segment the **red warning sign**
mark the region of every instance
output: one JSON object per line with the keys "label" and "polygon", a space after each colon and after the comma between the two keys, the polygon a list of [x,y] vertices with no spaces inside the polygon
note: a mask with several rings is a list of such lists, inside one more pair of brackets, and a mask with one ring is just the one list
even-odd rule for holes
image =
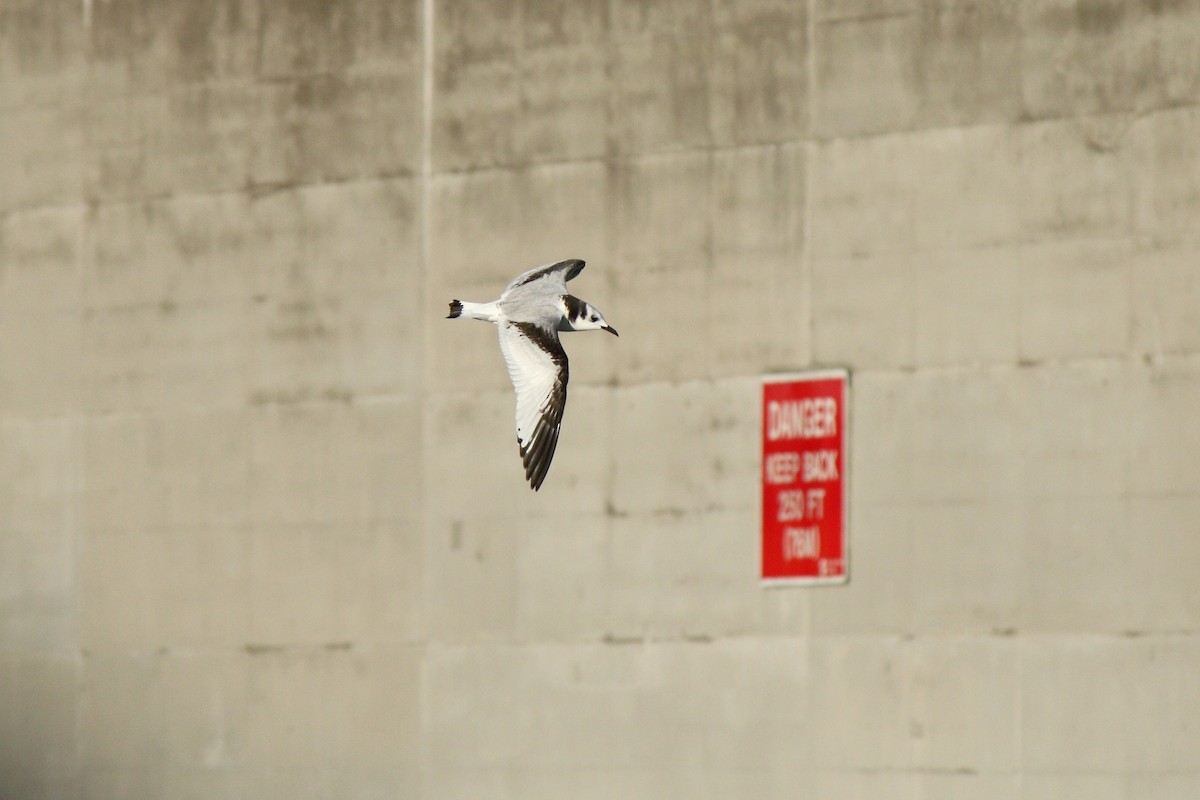
{"label": "red warning sign", "polygon": [[839,583],[848,580],[847,535],[847,424],[848,374],[846,370],[825,370],[816,372],[768,377],[764,380],[762,411],[762,580],[771,582],[806,583]]}

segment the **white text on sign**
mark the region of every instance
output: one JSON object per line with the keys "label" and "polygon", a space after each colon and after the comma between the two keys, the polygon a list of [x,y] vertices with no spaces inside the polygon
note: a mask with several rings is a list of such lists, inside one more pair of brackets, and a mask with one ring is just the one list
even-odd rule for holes
{"label": "white text on sign", "polygon": [[769,484],[791,484],[801,469],[801,458],[799,453],[791,452],[781,452],[767,456],[764,467],[766,480]]}
{"label": "white text on sign", "polygon": [[802,472],[802,480],[807,483],[837,480],[839,476],[838,471],[838,451],[829,449],[801,453],[783,452],[769,455],[765,461],[765,479],[770,484],[789,484]]}
{"label": "white text on sign", "polygon": [[782,522],[802,520],[804,516],[804,494],[802,490],[783,490],[778,493],[778,512],[777,519]]}
{"label": "white text on sign", "polygon": [[818,526],[785,528],[782,540],[783,556],[784,560],[813,559],[820,555],[820,535]]}
{"label": "white text on sign", "polygon": [[829,437],[837,434],[837,401],[826,396],[793,400],[771,401],[767,403],[767,437],[769,441],[784,439],[804,439]]}
{"label": "white text on sign", "polygon": [[831,481],[838,479],[837,450],[820,450],[819,451],[805,452],[803,456],[803,482],[811,482]]}
{"label": "white text on sign", "polygon": [[798,489],[780,490],[777,495],[777,520],[781,522],[797,521],[806,519],[813,520],[823,520],[825,515],[825,490],[820,488],[811,488],[806,491]]}

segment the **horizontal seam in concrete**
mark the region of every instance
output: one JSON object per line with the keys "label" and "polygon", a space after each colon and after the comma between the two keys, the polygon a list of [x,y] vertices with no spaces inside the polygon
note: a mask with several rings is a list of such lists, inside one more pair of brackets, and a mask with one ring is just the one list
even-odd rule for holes
{"label": "horizontal seam in concrete", "polygon": [[[796,644],[837,641],[886,642],[894,644],[919,646],[930,642],[940,644],[974,641],[994,641],[1017,647],[1029,641],[1071,641],[1117,644],[1200,639],[1200,630],[1082,632],[997,629],[992,631],[950,632],[920,630],[908,632],[886,631],[838,632],[815,630],[779,631],[765,630],[712,630],[663,634],[609,633],[576,637],[533,638],[517,635],[506,637],[499,634],[473,637],[469,635],[458,638],[428,638],[423,640],[432,649],[525,648],[628,647],[667,645],[693,645],[699,647],[762,640],[775,642],[790,641]],[[848,587],[843,585],[806,587],[759,587],[763,593],[835,593]],[[821,613],[818,609],[813,616],[818,620]]]}
{"label": "horizontal seam in concrete", "polygon": [[810,139],[821,145],[845,141],[850,142],[874,139],[899,138],[953,131],[972,131],[992,128],[1013,133],[1044,125],[1059,125],[1089,119],[1132,117],[1131,124],[1162,114],[1200,108],[1200,102],[1179,102],[1142,109],[1133,109],[1117,111],[1070,113],[1032,117],[1019,116],[1009,119],[1001,119],[938,125],[916,125],[833,135],[811,134]]}
{"label": "horizontal seam in concrete", "polygon": [[406,181],[417,182],[420,178],[419,172],[407,171],[382,171],[369,175],[338,177],[314,181],[288,181],[260,184],[245,184],[203,191],[181,192],[163,192],[140,195],[106,198],[82,197],[63,202],[32,205],[19,205],[0,211],[0,224],[9,218],[46,211],[74,209],[110,208],[162,203],[166,201],[243,196],[253,203],[270,196],[326,187],[339,187],[359,184],[363,185],[397,183]]}
{"label": "horizontal seam in concrete", "polygon": [[920,14],[918,8],[893,11],[866,12],[858,14],[815,14],[815,25],[834,25],[845,23],[876,21],[906,18]]}
{"label": "horizontal seam in concrete", "polygon": [[538,160],[495,164],[483,164],[458,168],[435,169],[433,176],[435,181],[439,178],[466,177],[475,175],[493,173],[525,173],[558,167],[587,166],[608,166],[623,167],[664,160],[674,157],[718,156],[725,153],[761,151],[800,146],[808,140],[803,137],[792,137],[775,141],[699,145],[614,155],[610,154],[600,154],[575,158]]}

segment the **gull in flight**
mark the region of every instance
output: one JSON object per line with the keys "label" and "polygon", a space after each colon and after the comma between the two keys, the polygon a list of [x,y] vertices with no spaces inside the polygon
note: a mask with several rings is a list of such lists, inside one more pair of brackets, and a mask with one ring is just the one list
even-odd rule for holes
{"label": "gull in flight", "polygon": [[522,274],[511,282],[497,300],[485,304],[451,300],[448,319],[467,318],[493,322],[499,330],[499,342],[516,394],[516,433],[526,476],[533,490],[537,491],[543,483],[555,451],[565,406],[568,377],[568,360],[559,338],[559,331],[604,330],[617,335],[597,309],[567,292],[566,282],[576,277],[586,265],[583,260],[571,259],[538,267]]}

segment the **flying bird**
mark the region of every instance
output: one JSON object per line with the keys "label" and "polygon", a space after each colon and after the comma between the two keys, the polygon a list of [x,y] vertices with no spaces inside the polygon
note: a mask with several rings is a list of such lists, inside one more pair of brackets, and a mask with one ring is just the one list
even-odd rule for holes
{"label": "flying bird", "polygon": [[535,492],[542,486],[555,451],[565,406],[568,380],[568,359],[559,339],[559,331],[602,330],[619,335],[596,308],[567,292],[566,282],[576,277],[585,266],[584,260],[570,259],[535,268],[520,275],[509,284],[497,300],[485,303],[451,300],[448,319],[467,318],[488,321],[498,326],[500,346],[516,393],[516,434],[526,477]]}

